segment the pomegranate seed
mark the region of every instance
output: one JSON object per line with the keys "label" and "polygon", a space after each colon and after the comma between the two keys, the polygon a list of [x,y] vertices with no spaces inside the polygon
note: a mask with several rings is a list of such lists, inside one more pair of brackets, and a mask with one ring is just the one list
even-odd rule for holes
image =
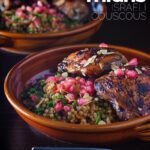
{"label": "pomegranate seed", "polygon": [[26,9],[28,12],[32,12],[32,8],[29,6],[27,6]]}
{"label": "pomegranate seed", "polygon": [[68,106],[64,106],[64,110],[67,112],[70,112],[71,108]]}
{"label": "pomegranate seed", "polygon": [[95,89],[91,86],[87,86],[86,89],[86,90],[90,95],[93,94],[94,90]]}
{"label": "pomegranate seed", "polygon": [[34,94],[31,95],[31,100],[34,102],[39,98]]}
{"label": "pomegranate seed", "polygon": [[38,1],[37,4],[39,7],[43,6],[43,3],[40,1]]}
{"label": "pomegranate seed", "polygon": [[23,10],[27,9],[26,8],[25,5],[22,5],[21,8]]}
{"label": "pomegranate seed", "polygon": [[42,13],[47,9],[44,7],[38,7],[38,6],[34,8],[34,13]]}
{"label": "pomegranate seed", "polygon": [[128,66],[137,66],[138,65],[138,61],[137,58],[134,58],[128,62],[127,65]]}
{"label": "pomegranate seed", "polygon": [[104,43],[102,43],[98,45],[100,46],[98,47],[103,48],[108,48],[108,44]]}
{"label": "pomegranate seed", "polygon": [[33,15],[29,15],[28,18],[29,20],[33,20],[34,16],[33,18]]}
{"label": "pomegranate seed", "polygon": [[86,84],[88,86],[93,86],[93,82],[91,81],[87,81]]}
{"label": "pomegranate seed", "polygon": [[47,78],[46,83],[51,82],[57,83],[56,82],[58,81],[58,78],[53,76],[51,76]]}
{"label": "pomegranate seed", "polygon": [[114,72],[116,76],[121,77],[125,75],[125,73],[123,69],[118,68],[118,70],[117,68]]}
{"label": "pomegranate seed", "polygon": [[41,24],[39,19],[35,19],[34,22],[35,25],[38,29],[40,27],[40,23]]}
{"label": "pomegranate seed", "polygon": [[58,112],[62,110],[62,104],[63,103],[60,102],[56,103],[56,104],[54,108],[55,111]]}
{"label": "pomegranate seed", "polygon": [[137,72],[133,70],[128,70],[126,73],[127,77],[130,79],[136,79],[138,76]]}
{"label": "pomegranate seed", "polygon": [[27,16],[21,11],[23,10],[19,9],[16,11],[16,16],[20,18],[23,18]]}
{"label": "pomegranate seed", "polygon": [[64,79],[64,77],[58,77],[59,82],[60,81],[63,81]]}
{"label": "pomegranate seed", "polygon": [[81,89],[86,89],[86,86],[85,85],[81,85],[80,88]]}
{"label": "pomegranate seed", "polygon": [[71,102],[75,100],[75,98],[74,94],[70,93],[66,95],[67,101],[68,99],[70,103]]}
{"label": "pomegranate seed", "polygon": [[142,67],[141,70],[145,72],[149,71],[144,67]]}
{"label": "pomegranate seed", "polygon": [[64,82],[64,87],[67,89],[71,88],[69,87],[72,86],[72,83],[65,81]]}
{"label": "pomegranate seed", "polygon": [[80,81],[80,84],[84,85],[86,82],[84,78],[80,78],[79,83]]}
{"label": "pomegranate seed", "polygon": [[84,89],[81,89],[80,92],[80,96],[82,97],[88,92]]}
{"label": "pomegranate seed", "polygon": [[56,10],[54,9],[49,9],[48,11],[49,15],[53,15],[56,14]]}
{"label": "pomegranate seed", "polygon": [[67,81],[73,84],[78,82],[77,81],[75,78],[74,78],[68,78]]}
{"label": "pomegranate seed", "polygon": [[77,100],[77,104],[80,106],[85,104],[86,102],[86,100],[82,98],[80,98]]}
{"label": "pomegranate seed", "polygon": [[71,86],[67,91],[67,92],[72,93],[74,90],[74,86]]}

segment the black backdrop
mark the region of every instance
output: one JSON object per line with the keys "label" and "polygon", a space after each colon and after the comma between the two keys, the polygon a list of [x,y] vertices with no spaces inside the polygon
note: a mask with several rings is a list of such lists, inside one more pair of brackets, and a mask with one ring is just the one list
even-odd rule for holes
{"label": "black backdrop", "polygon": [[[1,117],[0,126],[0,146],[4,146],[3,150],[26,150],[31,149],[32,146],[54,146],[52,147],[61,146],[79,146],[75,145],[64,143],[50,139],[35,132],[25,123],[21,120],[8,103],[4,95],[3,89],[3,85],[4,79],[7,73],[11,67],[24,57],[19,55],[9,54],[0,51],[0,119]],[[143,21],[142,20],[136,21],[135,20],[127,21],[105,20],[101,28],[91,39],[88,43],[98,43],[103,42],[116,45],[121,45],[129,47],[134,48],[150,53],[150,14],[148,9],[150,9],[148,2],[150,0],[147,0],[147,20]],[[141,150],[139,149],[145,150],[150,148],[150,142],[131,141],[124,143],[119,143],[116,145],[112,145],[103,146],[108,148],[117,149],[128,149]],[[108,10],[108,15],[113,11],[111,10],[113,3],[107,4]],[[85,146],[87,145],[83,145],[83,147]]]}

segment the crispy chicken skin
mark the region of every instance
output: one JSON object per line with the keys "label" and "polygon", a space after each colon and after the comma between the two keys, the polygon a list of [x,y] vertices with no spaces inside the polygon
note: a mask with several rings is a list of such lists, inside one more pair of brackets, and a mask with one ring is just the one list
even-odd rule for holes
{"label": "crispy chicken skin", "polygon": [[60,63],[58,65],[58,71],[61,72],[68,72],[71,74],[75,74],[90,77],[96,77],[108,72],[111,70],[111,66],[114,65],[122,66],[123,64],[127,63],[127,60],[125,56],[118,52],[114,50],[107,48],[89,48],[91,49],[86,48],[85,49],[75,52],[71,54]]}
{"label": "crispy chicken skin", "polygon": [[150,114],[150,68],[147,68],[147,71],[143,72],[144,73],[137,75],[139,76],[135,79],[130,79],[125,77],[118,77],[113,73],[115,72],[111,72],[107,75],[105,75],[95,80],[95,89],[97,92],[97,94],[100,98],[110,102],[115,110],[118,116],[121,120],[126,120],[141,116],[144,116]]}

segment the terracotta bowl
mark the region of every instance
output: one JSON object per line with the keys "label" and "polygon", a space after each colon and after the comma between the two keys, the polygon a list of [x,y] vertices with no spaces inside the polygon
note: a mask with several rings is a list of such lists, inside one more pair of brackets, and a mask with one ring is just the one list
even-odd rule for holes
{"label": "terracotta bowl", "polygon": [[[42,52],[37,54],[33,54],[27,57],[13,67],[6,77],[4,86],[5,94],[9,102],[22,119],[30,125],[39,131],[47,135],[63,140],[77,143],[96,144],[108,143],[122,141],[137,138],[145,140],[150,140],[150,123],[148,123],[150,120],[150,115],[148,116],[135,119],[129,121],[113,123],[109,125],[105,125],[101,126],[97,125],[82,125],[65,123],[57,121],[53,121],[49,119],[39,116],[33,113],[23,106],[20,100],[20,94],[23,90],[26,82],[34,76],[39,73],[44,71],[48,69],[55,70],[58,63],[66,56],[70,53],[86,47],[92,48],[93,47],[98,47],[98,45],[92,44],[87,44],[85,45],[81,45],[61,47],[61,48],[50,49],[47,51]],[[129,58],[137,57],[140,61],[141,64],[146,65],[150,65],[150,55],[133,49],[117,46],[108,45],[112,48],[116,49],[125,55]]]}
{"label": "terracotta bowl", "polygon": [[[105,5],[100,3],[96,3],[92,5],[92,3],[89,3],[89,7],[91,11],[89,18],[93,21],[91,21],[88,23],[79,28],[76,28],[72,30],[68,30],[63,32],[53,33],[33,34],[29,34],[13,33],[0,30],[0,42],[1,50],[8,52],[20,54],[27,54],[49,48],[57,46],[61,46],[73,44],[78,43],[85,42],[93,35],[98,31],[106,15],[106,7]],[[98,19],[91,19],[94,17],[92,17],[95,12],[97,13],[99,17],[96,18]],[[4,41],[5,38],[5,43]]]}

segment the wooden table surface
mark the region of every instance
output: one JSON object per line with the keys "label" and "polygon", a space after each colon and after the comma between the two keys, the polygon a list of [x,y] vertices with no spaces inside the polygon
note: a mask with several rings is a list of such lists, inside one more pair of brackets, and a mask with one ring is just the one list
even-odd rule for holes
{"label": "wooden table surface", "polygon": [[[1,150],[31,150],[31,147],[35,146],[39,146],[62,147],[80,147],[78,146],[86,147],[86,145],[77,145],[60,141],[44,136],[37,132],[25,123],[16,113],[9,104],[4,96],[3,87],[4,78],[11,67],[24,57],[23,56],[8,54],[0,52],[0,69],[1,67],[0,76],[0,113],[1,120],[0,123],[0,142]],[[121,45],[134,48],[145,51],[145,52],[150,53],[150,21],[148,20],[146,21],[105,21],[100,30],[97,34],[92,37],[89,43],[96,43],[105,42],[111,44]],[[114,150],[116,149],[129,150],[145,150],[150,149],[150,142],[144,142],[136,140],[134,141],[130,141],[123,143],[119,143],[112,145],[105,145],[101,147],[110,148]]]}

